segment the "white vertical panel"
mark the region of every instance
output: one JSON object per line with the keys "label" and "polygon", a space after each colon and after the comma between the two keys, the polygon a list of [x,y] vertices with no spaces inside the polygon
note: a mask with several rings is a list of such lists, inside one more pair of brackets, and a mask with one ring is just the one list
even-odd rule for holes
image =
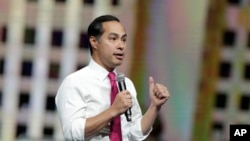
{"label": "white vertical panel", "polygon": [[81,5],[82,5],[81,0],[76,0],[72,1],[67,1],[67,3],[65,15],[65,24],[64,33],[65,37],[63,41],[64,41],[64,46],[62,50],[62,55],[61,66],[60,77],[63,78],[70,73],[71,73],[76,70],[77,56],[78,48],[79,30],[80,15],[80,11]]}
{"label": "white vertical panel", "polygon": [[45,106],[47,91],[47,81],[49,61],[50,42],[51,24],[51,19],[53,7],[53,1],[49,0],[40,0],[38,4],[37,30],[36,43],[36,45],[34,54],[34,66],[32,83],[31,92],[31,101],[30,118],[28,126],[28,136],[32,138],[42,138],[43,134],[44,118],[45,114]]}
{"label": "white vertical panel", "polygon": [[24,24],[24,16],[25,0],[11,0],[10,3],[8,26],[8,39],[6,47],[6,52],[5,56],[6,60],[5,68],[4,73],[5,71],[3,90],[3,100],[2,123],[2,141],[12,141],[15,139],[16,129],[16,122],[19,91],[20,81],[20,72],[21,68],[20,66],[22,58],[22,50],[23,44],[22,44]]}
{"label": "white vertical panel", "polygon": [[94,15],[93,13],[94,17],[92,18],[95,18],[102,15],[109,14],[110,14],[111,10],[110,7],[111,9],[111,4],[110,0],[97,0],[95,1],[94,10]]}
{"label": "white vertical panel", "polygon": [[[71,0],[66,3],[65,15],[64,36],[64,41],[62,50],[62,54],[60,74],[60,78],[62,79],[69,74],[75,71],[76,70],[77,62],[78,44],[80,32],[79,32],[80,19],[80,10],[82,7],[82,1],[80,0]],[[62,140],[63,138],[62,131],[59,120],[60,119],[56,118],[55,132],[55,136],[54,136],[56,140]]]}

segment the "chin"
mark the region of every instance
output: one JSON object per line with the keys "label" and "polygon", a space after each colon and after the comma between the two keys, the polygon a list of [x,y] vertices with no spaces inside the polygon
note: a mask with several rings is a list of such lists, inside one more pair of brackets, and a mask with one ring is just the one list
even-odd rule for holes
{"label": "chin", "polygon": [[121,65],[122,63],[122,61],[118,62],[115,62],[114,64],[116,67]]}
{"label": "chin", "polygon": [[120,66],[123,62],[123,59],[119,60],[121,59],[114,58],[110,63],[112,64],[112,66],[116,67]]}
{"label": "chin", "polygon": [[121,63],[116,63],[117,64],[115,64],[117,68],[119,66],[123,64]]}

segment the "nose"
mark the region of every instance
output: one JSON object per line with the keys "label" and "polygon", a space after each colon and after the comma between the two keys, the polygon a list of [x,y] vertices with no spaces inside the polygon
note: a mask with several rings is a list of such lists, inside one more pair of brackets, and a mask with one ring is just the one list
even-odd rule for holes
{"label": "nose", "polygon": [[121,40],[120,39],[118,46],[119,51],[120,50],[124,50],[126,46],[126,42],[125,42]]}

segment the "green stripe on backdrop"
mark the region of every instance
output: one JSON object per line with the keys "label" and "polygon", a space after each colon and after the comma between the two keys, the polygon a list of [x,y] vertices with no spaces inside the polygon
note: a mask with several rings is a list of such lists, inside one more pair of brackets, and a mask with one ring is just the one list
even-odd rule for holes
{"label": "green stripe on backdrop", "polygon": [[136,17],[135,22],[136,20],[135,29],[135,36],[133,45],[134,47],[133,56],[132,54],[133,59],[131,69],[131,80],[133,81],[137,91],[138,95],[137,95],[139,103],[142,108],[143,113],[145,108],[145,106],[144,108],[145,102],[145,96],[148,96],[148,83],[146,73],[147,71],[145,66],[146,64],[145,60],[146,50],[146,41],[147,37],[146,34],[148,23],[149,16],[148,12],[150,1],[151,0],[137,0],[136,9]]}

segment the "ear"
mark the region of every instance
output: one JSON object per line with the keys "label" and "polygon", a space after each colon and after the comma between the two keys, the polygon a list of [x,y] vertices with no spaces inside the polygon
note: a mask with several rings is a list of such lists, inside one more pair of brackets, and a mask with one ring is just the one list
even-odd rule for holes
{"label": "ear", "polygon": [[90,36],[89,41],[93,49],[97,49],[97,45],[98,43],[97,39],[93,36]]}

